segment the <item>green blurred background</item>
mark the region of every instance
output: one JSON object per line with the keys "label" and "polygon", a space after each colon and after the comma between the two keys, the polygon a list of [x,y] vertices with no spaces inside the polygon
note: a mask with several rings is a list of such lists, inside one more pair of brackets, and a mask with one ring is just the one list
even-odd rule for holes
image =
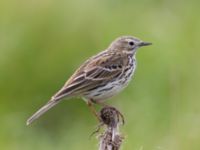
{"label": "green blurred background", "polygon": [[89,0],[18,0],[0,0],[0,7],[0,150],[66,150],[95,150],[98,146],[95,136],[89,139],[90,134],[94,131],[97,123],[84,102],[78,98],[73,100],[65,101],[47,113],[31,126],[25,126],[26,119],[40,107],[59,89],[78,66],[86,59],[107,47],[109,43],[117,37],[123,35],[133,35],[143,40],[153,42],[152,46],[143,48],[137,53],[138,67],[134,79],[126,90],[119,95],[111,99],[108,103],[118,108],[125,115],[126,123],[121,130],[126,138],[123,144],[123,150],[200,150],[200,49],[200,12],[198,0],[183,1],[179,0]]}

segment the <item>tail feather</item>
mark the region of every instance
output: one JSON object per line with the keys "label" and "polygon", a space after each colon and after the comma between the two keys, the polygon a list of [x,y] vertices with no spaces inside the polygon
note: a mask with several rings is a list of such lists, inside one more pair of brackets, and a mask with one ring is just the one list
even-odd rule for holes
{"label": "tail feather", "polygon": [[72,96],[72,93],[74,89],[72,87],[76,86],[75,87],[77,86],[75,84],[74,86],[66,87],[65,86],[53,96],[49,102],[41,108],[28,119],[26,123],[28,125],[30,124],[37,119],[46,112],[57,104],[61,101],[62,101],[62,98],[67,97],[68,97],[68,98]]}
{"label": "tail feather", "polygon": [[29,125],[30,124],[37,119],[46,112],[54,106],[60,102],[60,100],[50,100],[48,103],[41,108],[35,113],[27,120],[26,125]]}

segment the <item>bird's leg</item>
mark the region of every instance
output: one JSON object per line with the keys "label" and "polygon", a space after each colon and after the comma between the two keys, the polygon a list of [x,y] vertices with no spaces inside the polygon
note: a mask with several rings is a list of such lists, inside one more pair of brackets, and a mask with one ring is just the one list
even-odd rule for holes
{"label": "bird's leg", "polygon": [[97,119],[100,123],[101,121],[101,120],[98,113],[96,111],[93,104],[92,100],[88,100],[87,103],[87,104],[91,111]]}

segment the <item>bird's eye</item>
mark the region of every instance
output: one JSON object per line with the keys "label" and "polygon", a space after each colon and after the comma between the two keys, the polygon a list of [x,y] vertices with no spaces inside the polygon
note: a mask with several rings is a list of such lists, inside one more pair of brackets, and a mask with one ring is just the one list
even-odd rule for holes
{"label": "bird's eye", "polygon": [[129,43],[130,46],[133,46],[134,44],[133,40],[132,42],[131,40]]}

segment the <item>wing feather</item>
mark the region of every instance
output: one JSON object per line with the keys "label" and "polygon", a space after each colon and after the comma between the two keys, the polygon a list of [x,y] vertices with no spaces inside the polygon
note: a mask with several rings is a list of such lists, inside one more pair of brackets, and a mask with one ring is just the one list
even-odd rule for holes
{"label": "wing feather", "polygon": [[110,57],[114,55],[107,55],[104,57],[95,57],[97,58],[91,61],[87,61],[86,64],[85,64],[78,69],[66,83],[61,90],[57,92],[54,96],[54,98],[58,100],[68,95],[74,95],[72,96],[80,95],[86,92],[90,89],[94,89],[96,86],[100,85],[104,82],[111,80],[116,77],[121,75],[123,71],[123,68],[121,62],[116,58],[112,59],[114,58]]}

